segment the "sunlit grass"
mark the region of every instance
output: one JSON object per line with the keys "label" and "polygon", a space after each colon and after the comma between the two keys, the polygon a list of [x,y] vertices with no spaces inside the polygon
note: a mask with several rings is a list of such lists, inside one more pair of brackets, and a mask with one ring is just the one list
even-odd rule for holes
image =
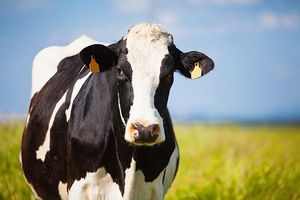
{"label": "sunlit grass", "polygon": [[300,127],[292,126],[243,126],[221,125],[197,125],[179,125],[175,126],[181,154],[179,171],[172,187],[168,194],[167,199],[255,199],[259,200],[268,199],[300,199]]}
{"label": "sunlit grass", "polygon": [[[201,199],[205,200],[224,199],[232,200],[237,199],[252,199],[263,200],[268,199],[281,200],[287,200],[300,199],[300,126],[253,126],[231,125],[215,125],[192,124],[188,125],[176,125],[175,129],[180,149],[180,161],[179,170],[176,179],[168,193],[166,199]],[[30,190],[24,180],[18,160],[21,136],[22,132],[23,124],[18,123],[14,125],[0,125],[0,200],[12,199],[19,200],[28,199],[32,198]]]}

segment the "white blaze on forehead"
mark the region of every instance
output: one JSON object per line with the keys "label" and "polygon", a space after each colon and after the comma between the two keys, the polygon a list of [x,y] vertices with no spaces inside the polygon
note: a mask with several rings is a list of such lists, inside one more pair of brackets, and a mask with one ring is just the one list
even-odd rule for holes
{"label": "white blaze on forehead", "polygon": [[[130,110],[130,117],[127,126],[131,123],[137,122],[141,120],[147,121],[152,124],[160,124],[161,136],[158,140],[164,141],[164,136],[162,123],[162,119],[154,105],[154,96],[159,83],[160,70],[163,58],[169,53],[168,48],[169,44],[173,42],[171,34],[167,33],[165,29],[159,25],[155,24],[141,24],[135,26],[129,30],[128,34],[124,38],[126,41],[126,45],[128,52],[127,57],[132,69],[132,74],[133,100],[133,104]],[[129,135],[125,133],[125,139],[130,141]]]}

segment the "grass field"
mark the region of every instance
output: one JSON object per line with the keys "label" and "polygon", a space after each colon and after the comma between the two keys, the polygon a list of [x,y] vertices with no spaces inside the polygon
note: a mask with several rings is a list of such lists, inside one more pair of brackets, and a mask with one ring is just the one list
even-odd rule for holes
{"label": "grass field", "polygon": [[[300,199],[300,126],[270,126],[266,125],[256,126],[228,125],[215,125],[192,124],[188,125],[176,125],[175,128],[179,144],[181,156],[179,170],[173,186],[168,192],[166,200],[179,199],[192,199],[215,200],[220,199],[232,200],[236,199],[279,200],[293,200]],[[31,193],[25,182],[21,172],[18,160],[20,142],[22,131],[22,124],[18,123],[14,125],[0,125],[0,200],[16,200],[31,199]]]}

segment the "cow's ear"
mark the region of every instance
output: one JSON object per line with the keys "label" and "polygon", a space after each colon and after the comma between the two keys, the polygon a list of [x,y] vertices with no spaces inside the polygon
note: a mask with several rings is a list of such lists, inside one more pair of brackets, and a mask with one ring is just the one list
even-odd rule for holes
{"label": "cow's ear", "polygon": [[105,46],[100,44],[94,44],[83,49],[79,54],[80,59],[81,59],[87,68],[92,72],[101,72],[105,71],[109,69],[116,64],[117,60],[117,56],[116,55],[112,50]]}
{"label": "cow's ear", "polygon": [[180,72],[185,76],[192,79],[200,78],[202,76],[206,74],[214,68],[214,64],[213,60],[204,54],[200,52],[194,51],[193,51],[185,53],[181,53],[180,58],[180,62],[178,66],[177,67]]}
{"label": "cow's ear", "polygon": [[194,79],[198,78],[206,74],[214,68],[214,64],[213,60],[204,54],[200,52],[194,51],[184,53],[177,48],[177,47],[173,44],[168,47],[168,48],[171,55],[175,58],[176,68],[180,73],[189,78]]}

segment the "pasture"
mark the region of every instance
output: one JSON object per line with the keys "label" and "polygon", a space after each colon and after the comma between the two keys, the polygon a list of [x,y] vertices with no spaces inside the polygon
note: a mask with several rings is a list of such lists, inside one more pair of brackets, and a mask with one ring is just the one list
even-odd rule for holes
{"label": "pasture", "polygon": [[[240,125],[208,124],[176,124],[175,129],[180,149],[180,164],[176,179],[166,197],[167,200],[178,199],[213,200],[226,199],[231,200],[238,199],[252,199],[263,200],[267,199],[282,200],[293,200],[300,199],[300,126],[294,125],[277,125],[271,126],[267,125],[253,126]],[[26,184],[21,171],[19,163],[19,154],[21,135],[22,135],[23,123],[15,123],[9,125],[5,124],[0,125],[0,200],[15,200],[32,199],[31,191]]]}

